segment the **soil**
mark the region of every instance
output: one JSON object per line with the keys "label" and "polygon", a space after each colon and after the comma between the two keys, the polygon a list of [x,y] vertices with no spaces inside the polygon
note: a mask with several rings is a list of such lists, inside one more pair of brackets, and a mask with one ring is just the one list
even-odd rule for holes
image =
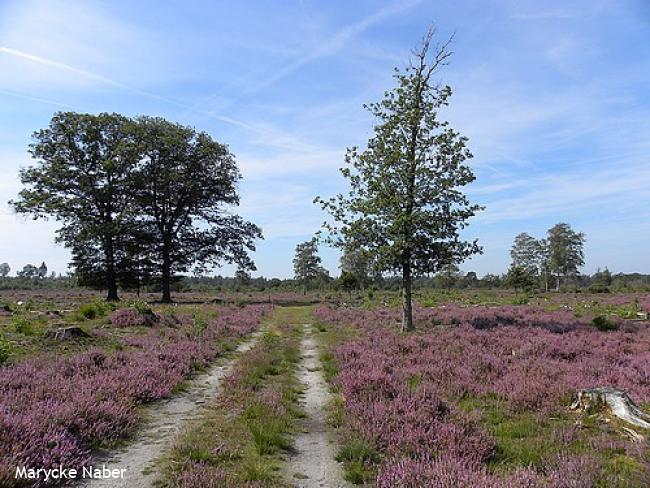
{"label": "soil", "polygon": [[302,403],[306,416],[298,425],[299,434],[295,437],[294,450],[288,457],[288,469],[287,476],[289,483],[298,488],[313,488],[317,487],[336,488],[346,488],[352,485],[344,481],[342,465],[335,460],[336,448],[327,423],[326,406],[330,398],[328,387],[323,377],[314,334],[314,330],[311,325],[306,325],[302,348],[303,359],[299,372],[299,377],[305,388]]}
{"label": "soil", "polygon": [[246,352],[253,347],[260,333],[255,333],[238,347],[234,358],[224,362],[219,362],[207,371],[191,379],[182,393],[169,399],[151,404],[148,408],[148,417],[144,426],[139,430],[134,439],[121,450],[97,456],[94,461],[93,466],[101,469],[103,464],[110,469],[125,469],[123,478],[113,479],[98,479],[88,480],[82,486],[94,488],[144,488],[153,486],[157,473],[152,464],[171,443],[181,428],[189,421],[200,415],[202,406],[218,393],[222,380],[230,371],[237,360],[240,353]]}

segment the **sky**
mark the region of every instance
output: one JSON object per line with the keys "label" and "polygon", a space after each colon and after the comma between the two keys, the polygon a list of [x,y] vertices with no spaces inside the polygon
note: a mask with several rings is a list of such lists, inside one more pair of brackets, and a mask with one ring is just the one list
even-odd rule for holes
{"label": "sky", "polygon": [[[261,276],[291,277],[295,245],[312,237],[326,216],[312,201],[316,195],[329,196],[346,189],[339,172],[347,146],[363,146],[372,134],[373,120],[362,104],[379,100],[387,89],[394,87],[393,68],[406,66],[410,52],[431,24],[437,27],[440,41],[455,33],[451,63],[437,76],[454,90],[449,106],[440,114],[468,139],[476,181],[466,189],[472,201],[487,207],[469,223],[463,237],[478,238],[485,251],[460,267],[482,274],[504,272],[509,264],[509,250],[515,235],[523,231],[540,238],[558,221],[586,234],[584,273],[607,267],[614,272],[650,272],[650,111],[650,0],[452,0],[324,1],[310,0],[192,1],[0,0],[0,262],[6,261],[15,269],[45,260],[51,271],[66,272],[69,253],[54,241],[57,221],[36,221],[14,214],[7,204],[19,191],[18,169],[34,163],[27,152],[33,131],[46,127],[56,110],[156,115],[206,131],[233,151],[242,173],[240,214],[262,227],[264,236],[253,256]],[[323,262],[333,275],[338,273],[338,251],[322,247]],[[214,273],[232,274],[227,265]]]}

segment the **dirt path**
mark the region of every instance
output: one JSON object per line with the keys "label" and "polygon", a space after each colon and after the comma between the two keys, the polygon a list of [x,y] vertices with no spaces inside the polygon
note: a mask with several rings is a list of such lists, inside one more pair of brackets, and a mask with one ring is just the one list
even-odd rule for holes
{"label": "dirt path", "polygon": [[299,372],[300,381],[305,385],[305,395],[303,401],[303,407],[307,416],[297,427],[301,433],[296,436],[294,444],[295,450],[288,458],[288,481],[297,487],[304,488],[324,487],[329,488],[339,488],[351,486],[344,481],[342,467],[335,459],[335,447],[328,434],[327,422],[325,408],[330,396],[326,382],[323,378],[312,326],[306,324],[302,347],[303,360]]}
{"label": "dirt path", "polygon": [[153,461],[157,459],[174,438],[184,424],[198,415],[204,403],[218,393],[221,381],[230,371],[240,353],[246,352],[253,347],[260,334],[259,331],[237,347],[235,357],[226,362],[220,362],[208,370],[189,381],[187,388],[178,396],[152,404],[149,411],[150,415],[145,424],[138,432],[134,441],[130,443],[123,449],[105,456],[99,456],[92,465],[99,469],[104,463],[108,469],[126,469],[124,479],[101,479],[89,480],[82,486],[94,488],[116,487],[125,488],[144,488],[153,486],[157,473],[155,469],[150,469]]}

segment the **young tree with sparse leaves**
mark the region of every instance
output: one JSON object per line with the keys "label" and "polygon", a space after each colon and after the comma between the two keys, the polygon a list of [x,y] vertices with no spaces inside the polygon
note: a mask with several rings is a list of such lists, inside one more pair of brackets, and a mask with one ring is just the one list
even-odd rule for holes
{"label": "young tree with sparse leaves", "polygon": [[324,223],[324,229],[330,233],[326,240],[341,247],[351,240],[373,255],[377,269],[400,274],[403,294],[403,331],[414,330],[412,315],[412,281],[415,274],[437,273],[445,264],[462,262],[465,258],[482,251],[476,241],[469,242],[461,239],[460,232],[481,207],[470,203],[461,189],[474,180],[474,174],[465,162],[473,156],[466,145],[467,140],[440,118],[439,110],[448,105],[452,88],[438,84],[434,78],[437,71],[446,64],[452,53],[449,49],[451,40],[434,47],[432,42],[435,31],[430,29],[405,70],[396,70],[397,87],[386,93],[383,100],[366,106],[378,122],[365,150],[360,152],[355,146],[347,151],[345,167],[340,171],[350,184],[350,193],[325,200],[317,197],[315,201],[332,216],[334,223]]}
{"label": "young tree with sparse leaves", "polygon": [[516,265],[513,263],[508,271],[506,278],[506,283],[516,291],[520,290],[528,290],[534,287],[537,280],[531,269],[522,266]]}
{"label": "young tree with sparse leaves", "polygon": [[535,275],[539,272],[540,266],[542,246],[539,240],[526,233],[520,233],[515,238],[510,253],[513,268],[521,268],[531,275]]}
{"label": "young tree with sparse leaves", "polygon": [[24,266],[22,270],[17,272],[17,277],[30,278],[28,279],[34,278],[38,276],[38,268],[32,264],[28,264]]}
{"label": "young tree with sparse leaves", "polygon": [[[350,275],[354,278],[355,288],[364,288],[370,282],[372,271],[372,263],[370,257],[362,249],[353,247],[351,244],[343,248],[343,252],[340,259],[341,277],[343,274]],[[352,282],[350,276],[347,276],[345,280],[348,284]]]}

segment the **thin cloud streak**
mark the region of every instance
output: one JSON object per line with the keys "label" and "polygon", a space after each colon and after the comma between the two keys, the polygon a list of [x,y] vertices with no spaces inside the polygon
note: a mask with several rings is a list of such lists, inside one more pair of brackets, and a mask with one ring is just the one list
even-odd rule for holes
{"label": "thin cloud streak", "polygon": [[380,10],[353,24],[339,30],[328,39],[323,42],[315,49],[298,59],[286,65],[273,75],[251,89],[248,93],[253,93],[261,90],[284,78],[307,64],[320,58],[334,54],[344,47],[353,39],[361,34],[372,26],[389,17],[400,13],[410,9],[422,3],[423,0],[412,0],[404,2],[397,2],[381,9]]}
{"label": "thin cloud streak", "polygon": [[7,90],[0,89],[0,94],[22,99],[43,103],[62,107],[67,108],[74,108],[74,106],[69,104],[56,101],[39,97],[36,97],[15,92]]}
{"label": "thin cloud streak", "polygon": [[[242,121],[210,111],[201,110],[194,105],[188,104],[154,93],[142,90],[102,75],[52,60],[11,48],[0,46],[0,52],[5,54],[23,59],[35,63],[60,70],[80,75],[120,89],[153,99],[167,103],[193,113],[205,116],[249,131],[259,136],[261,144],[287,149],[286,144],[282,144],[278,137],[269,131]],[[9,95],[22,97],[37,101],[71,108],[71,105],[26,95],[22,95],[4,90],[0,92]]]}

